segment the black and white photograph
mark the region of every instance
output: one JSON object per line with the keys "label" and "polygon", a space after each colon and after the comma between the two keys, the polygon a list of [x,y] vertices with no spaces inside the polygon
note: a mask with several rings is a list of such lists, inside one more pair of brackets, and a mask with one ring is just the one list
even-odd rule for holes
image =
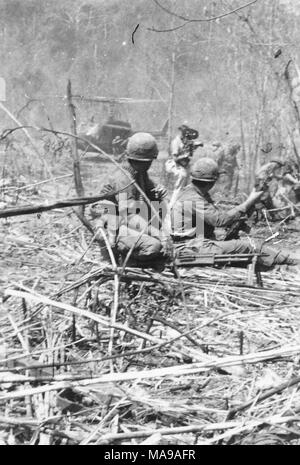
{"label": "black and white photograph", "polygon": [[98,458],[107,462],[139,463],[178,460],[185,463],[204,463],[204,450],[219,451],[218,446],[300,446],[300,0],[0,0],[0,445],[100,446]]}

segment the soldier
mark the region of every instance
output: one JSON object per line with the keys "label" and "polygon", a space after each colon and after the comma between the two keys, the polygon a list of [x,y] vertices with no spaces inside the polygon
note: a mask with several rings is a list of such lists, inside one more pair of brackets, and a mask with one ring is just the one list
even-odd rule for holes
{"label": "soldier", "polygon": [[183,126],[178,127],[178,132],[174,138],[175,139],[172,139],[170,147],[170,153],[171,157],[175,158],[182,153],[183,153],[184,149],[184,145],[183,134],[184,129],[188,127],[185,125],[181,125]]}
{"label": "soldier", "polygon": [[190,154],[191,158],[193,155],[193,151],[198,147],[204,145],[199,142],[193,142],[198,138],[199,134],[197,130],[193,129],[184,124],[178,128],[178,133],[172,141],[171,140],[170,154],[174,159],[186,152]]}
{"label": "soldier", "polygon": [[233,184],[234,177],[235,173],[238,168],[237,156],[242,146],[238,143],[231,142],[225,145],[224,153],[222,161],[220,168],[221,168],[224,174],[224,189],[226,193],[230,194]]}
{"label": "soldier", "polygon": [[259,180],[267,177],[271,178],[268,184],[268,188],[263,194],[257,206],[256,207],[258,218],[261,218],[260,211],[263,208],[267,210],[280,209],[276,212],[271,214],[271,218],[275,220],[284,219],[287,215],[287,211],[284,207],[291,206],[291,216],[294,217],[294,210],[290,198],[294,196],[294,200],[297,201],[297,187],[299,183],[293,168],[293,161],[288,159],[282,163],[280,160],[273,160],[260,167],[256,174],[256,179]]}
{"label": "soldier", "polygon": [[[237,155],[241,147],[240,144],[231,142],[222,144],[221,142],[216,141],[211,144],[207,145],[204,150],[203,158],[210,158],[216,162],[219,169],[220,179],[223,189],[226,194],[230,194],[231,192],[236,171],[238,168]],[[234,189],[237,190],[237,187]]]}
{"label": "soldier", "polygon": [[91,208],[91,215],[97,227],[105,228],[112,248],[123,257],[132,249],[132,258],[141,264],[152,265],[153,261],[161,259],[164,254],[163,247],[160,237],[159,225],[149,224],[149,220],[154,214],[149,202],[161,202],[166,195],[166,190],[162,187],[155,185],[148,175],[148,171],[153,161],[158,156],[158,149],[157,144],[153,136],[147,133],[136,133],[128,139],[126,151],[126,159],[122,167],[123,171],[110,178],[102,190],[107,196],[108,202],[104,206],[100,203],[95,205]]}
{"label": "soldier", "polygon": [[187,249],[191,248],[201,254],[239,254],[264,253],[264,255],[258,257],[258,263],[266,268],[270,268],[277,264],[300,264],[300,253],[294,257],[290,253],[268,247],[258,242],[254,243],[246,240],[240,240],[216,241],[215,228],[230,226],[236,221],[242,218],[261,197],[262,191],[257,192],[253,191],[244,203],[228,211],[219,210],[215,205],[209,194],[210,191],[219,177],[219,171],[217,163],[213,160],[209,158],[203,158],[198,160],[192,168],[191,173],[191,182],[187,187],[182,190],[172,211],[172,237],[176,248],[183,249]]}
{"label": "soldier", "polygon": [[200,142],[196,142],[194,141],[199,135],[198,131],[190,128],[184,124],[178,128],[179,132],[176,137],[172,140],[170,154],[172,158],[167,159],[165,166],[166,173],[174,175],[175,181],[173,188],[173,193],[169,205],[169,209],[173,206],[181,189],[189,183],[190,167],[190,163],[195,149],[200,146],[204,145]]}
{"label": "soldier", "polygon": [[222,165],[223,165],[225,153],[224,147],[222,146],[221,142],[217,141],[216,141],[212,143],[212,150],[209,150],[207,153],[207,157],[210,158],[214,159],[217,163],[220,170],[221,170]]}

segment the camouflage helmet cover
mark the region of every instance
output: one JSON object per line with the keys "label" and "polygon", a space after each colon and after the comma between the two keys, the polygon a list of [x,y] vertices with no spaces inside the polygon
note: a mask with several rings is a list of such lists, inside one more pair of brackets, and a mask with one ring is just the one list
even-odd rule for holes
{"label": "camouflage helmet cover", "polygon": [[195,164],[193,166],[191,170],[191,176],[192,180],[204,181],[208,182],[215,181],[218,179],[219,175],[219,171],[217,163],[212,159],[210,158],[202,158],[198,160],[197,160]]}
{"label": "camouflage helmet cover", "polygon": [[135,134],[128,139],[127,149],[126,150],[127,154],[127,158],[130,159],[140,161],[151,161],[156,158],[157,158],[158,154],[158,148],[157,143],[155,139],[151,134],[147,133],[140,132]]}

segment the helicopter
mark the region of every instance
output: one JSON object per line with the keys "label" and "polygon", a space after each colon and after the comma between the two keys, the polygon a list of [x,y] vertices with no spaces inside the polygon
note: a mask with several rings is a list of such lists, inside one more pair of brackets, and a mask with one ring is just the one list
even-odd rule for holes
{"label": "helicopter", "polygon": [[168,119],[164,124],[161,130],[151,131],[146,129],[137,131],[133,129],[130,123],[116,117],[117,110],[117,106],[121,104],[128,104],[162,102],[161,100],[156,100],[124,98],[112,98],[100,97],[88,98],[80,96],[73,96],[74,99],[79,99],[83,101],[94,103],[101,103],[109,105],[109,115],[106,122],[103,124],[98,123],[94,118],[92,118],[90,127],[84,131],[78,133],[79,138],[85,139],[85,141],[78,139],[78,148],[86,152],[97,152],[96,148],[89,144],[89,142],[95,146],[110,154],[118,155],[125,151],[127,139],[136,132],[148,132],[158,139],[167,137],[168,128],[169,124]]}

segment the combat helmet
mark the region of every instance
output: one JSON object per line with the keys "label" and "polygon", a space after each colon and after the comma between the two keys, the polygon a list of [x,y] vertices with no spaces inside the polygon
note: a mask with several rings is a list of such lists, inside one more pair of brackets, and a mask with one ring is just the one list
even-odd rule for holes
{"label": "combat helmet", "polygon": [[151,134],[147,133],[140,132],[133,135],[129,138],[126,150],[127,158],[132,160],[143,161],[151,161],[157,158],[158,154],[158,148],[157,143],[155,139]]}
{"label": "combat helmet", "polygon": [[218,179],[219,175],[219,171],[218,166],[216,162],[210,158],[202,158],[198,160],[197,160],[193,166],[191,170],[191,180],[210,182],[215,181]]}

